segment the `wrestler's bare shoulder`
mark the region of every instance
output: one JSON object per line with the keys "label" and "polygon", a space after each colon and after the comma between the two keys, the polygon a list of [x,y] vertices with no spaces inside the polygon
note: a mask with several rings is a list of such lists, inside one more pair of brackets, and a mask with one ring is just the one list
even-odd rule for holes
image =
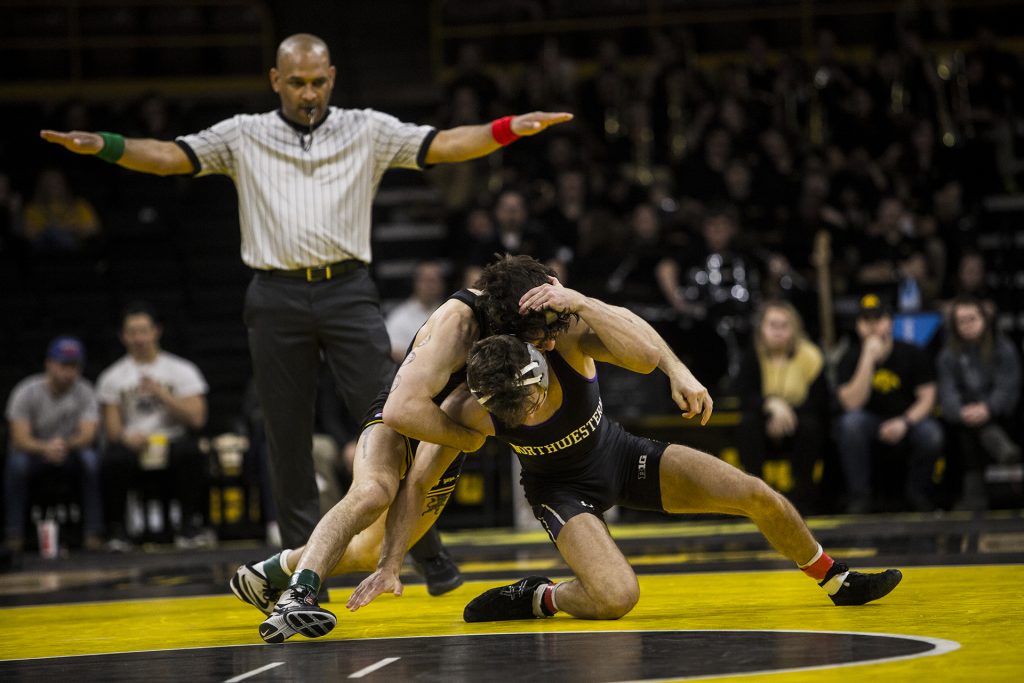
{"label": "wrestler's bare shoulder", "polygon": [[454,299],[449,299],[431,314],[427,321],[416,335],[415,345],[426,344],[440,338],[444,344],[467,348],[478,339],[480,331],[472,308],[464,302]]}

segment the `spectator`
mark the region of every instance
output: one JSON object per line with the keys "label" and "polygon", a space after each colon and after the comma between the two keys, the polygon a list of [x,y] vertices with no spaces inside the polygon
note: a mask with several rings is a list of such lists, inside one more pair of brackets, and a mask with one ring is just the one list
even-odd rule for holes
{"label": "spectator", "polygon": [[413,291],[411,296],[391,311],[386,318],[386,328],[391,341],[391,354],[395,362],[401,363],[405,357],[409,346],[418,330],[431,314],[442,303],[445,292],[444,267],[437,261],[425,260],[416,264],[413,280]]}
{"label": "spectator", "polygon": [[532,223],[526,196],[517,189],[506,189],[499,194],[494,207],[493,214],[497,231],[492,240],[479,243],[470,258],[470,263],[466,276],[467,283],[475,281],[483,266],[491,261],[496,253],[505,253],[513,255],[525,254],[533,256],[556,270],[560,279],[565,280],[565,261],[559,259],[559,250],[548,234]]}
{"label": "spectator", "polygon": [[648,305],[661,303],[663,299],[656,273],[657,266],[664,257],[664,246],[661,236],[660,219],[656,207],[648,203],[641,203],[634,208],[629,217],[629,238],[618,253],[619,257],[613,269],[606,274],[607,280],[605,287],[608,297],[613,301],[622,305]]}
{"label": "spectator", "polygon": [[952,303],[948,321],[947,344],[938,357],[937,368],[939,393],[944,419],[951,425],[956,437],[964,467],[963,486],[958,509],[985,510],[988,505],[983,476],[986,463],[990,459],[1002,464],[1019,462],[1021,454],[1021,448],[1010,439],[1002,423],[1013,415],[1021,391],[1021,375],[1020,362],[1012,343],[994,329],[992,316],[980,300],[959,296]]}
{"label": "spectator", "polygon": [[588,194],[585,175],[582,170],[568,169],[557,173],[555,184],[555,194],[553,206],[543,214],[543,222],[545,229],[557,243],[577,248],[580,240],[579,224],[588,208]]}
{"label": "spectator", "polygon": [[207,382],[193,363],[162,350],[160,344],[162,329],[153,310],[145,303],[132,303],[122,312],[120,338],[128,353],[101,373],[97,383],[97,391],[103,414],[103,427],[108,444],[103,458],[107,508],[113,547],[120,550],[127,541],[125,505],[128,489],[147,488],[153,481],[143,473],[170,471],[159,487],[161,494],[169,489],[181,506],[180,528],[176,530],[175,540],[178,545],[188,547],[207,543],[210,535],[201,530],[207,492],[208,467],[205,455],[199,449],[193,433],[205,426],[207,418]]}
{"label": "spectator", "polygon": [[499,89],[496,80],[484,69],[482,49],[478,43],[467,42],[460,45],[458,51],[457,62],[453,68],[454,76],[446,88],[448,101],[455,99],[456,92],[462,89],[467,89],[473,93],[482,116],[489,117],[497,102],[499,95]]}
{"label": "spectator", "polygon": [[100,221],[93,206],[86,200],[73,194],[64,173],[56,169],[46,169],[39,175],[34,195],[24,208],[22,227],[24,238],[40,251],[68,251],[80,249],[85,242],[99,233]]}
{"label": "spectator", "polygon": [[824,448],[828,413],[828,392],[822,351],[806,337],[800,315],[790,302],[772,300],[764,304],[755,323],[752,345],[742,360],[735,390],[740,397],[742,416],[739,433],[740,457],[747,472],[769,480],[762,472],[766,458],[789,460],[792,478],[791,487],[777,480],[773,482],[803,511],[811,509],[815,503],[814,467]]}
{"label": "spectator", "polygon": [[735,214],[728,205],[707,211],[700,225],[704,248],[693,254],[664,257],[656,266],[657,280],[667,301],[680,314],[682,323],[693,328],[689,335],[694,344],[707,351],[702,358],[704,376],[713,382],[737,372],[742,338],[749,330],[749,322],[754,295],[760,291],[760,274],[753,260],[736,245],[739,228]]}
{"label": "spectator", "polygon": [[51,482],[58,477],[77,478],[79,482],[84,533],[84,548],[91,550],[101,547],[103,527],[99,459],[94,447],[99,419],[96,395],[91,384],[80,376],[86,355],[82,343],[74,337],[58,337],[48,347],[44,373],[33,375],[20,382],[10,394],[6,411],[10,432],[10,447],[5,469],[4,491],[7,548],[15,552],[22,550],[26,511],[31,482],[41,479]]}
{"label": "spectator", "polygon": [[933,510],[930,494],[932,473],[943,447],[943,431],[932,415],[936,397],[934,369],[923,349],[892,339],[892,314],[877,294],[867,294],[861,298],[856,330],[861,344],[848,350],[841,360],[837,373],[838,399],[843,412],[838,421],[837,439],[849,496],[847,510],[851,513],[867,513],[872,505],[872,458],[897,448],[910,450],[909,470],[905,480],[904,492],[906,501],[917,511]]}
{"label": "spectator", "polygon": [[[983,253],[973,248],[964,251],[961,255],[955,274],[955,279],[948,291],[951,296],[949,304],[957,297],[966,297],[980,301],[989,318],[995,315],[995,303],[991,296],[991,292],[986,281],[987,270]],[[949,310],[948,305],[943,310],[948,316]]]}

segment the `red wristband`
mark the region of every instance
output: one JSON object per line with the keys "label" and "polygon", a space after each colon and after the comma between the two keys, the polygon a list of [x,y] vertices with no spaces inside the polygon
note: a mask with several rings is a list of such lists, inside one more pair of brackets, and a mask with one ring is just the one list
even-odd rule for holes
{"label": "red wristband", "polygon": [[500,145],[505,146],[517,140],[521,137],[511,130],[512,115],[493,120],[491,124],[491,131],[493,139]]}

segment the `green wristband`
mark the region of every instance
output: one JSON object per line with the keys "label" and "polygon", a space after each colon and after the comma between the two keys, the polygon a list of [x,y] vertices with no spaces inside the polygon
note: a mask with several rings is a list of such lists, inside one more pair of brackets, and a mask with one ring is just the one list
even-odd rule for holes
{"label": "green wristband", "polygon": [[289,586],[302,585],[310,588],[313,593],[318,593],[321,587],[321,578],[312,570],[305,569],[294,574],[289,582]]}
{"label": "green wristband", "polygon": [[101,131],[97,133],[104,140],[104,145],[96,155],[99,159],[112,163],[118,162],[123,155],[125,147],[125,140],[123,136],[119,134]]}

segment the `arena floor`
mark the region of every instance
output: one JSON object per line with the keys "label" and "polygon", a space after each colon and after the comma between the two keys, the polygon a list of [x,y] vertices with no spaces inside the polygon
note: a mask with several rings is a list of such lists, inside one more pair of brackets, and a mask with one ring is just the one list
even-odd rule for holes
{"label": "arena floor", "polygon": [[809,523],[830,553],[859,568],[901,567],[904,582],[887,598],[865,607],[835,608],[813,583],[770,550],[751,525],[741,520],[687,520],[613,527],[613,532],[639,573],[642,599],[633,612],[617,622],[590,622],[560,615],[545,621],[467,624],[460,618],[464,604],[482,590],[532,573],[564,578],[566,570],[541,532],[475,531],[444,535],[468,580],[462,587],[440,598],[429,597],[413,573],[404,597],[385,596],[355,614],[342,606],[358,576],[334,579],[329,607],[339,613],[339,625],[328,637],[312,641],[297,637],[283,645],[264,645],[255,630],[263,615],[227,593],[226,582],[237,563],[266,555],[266,549],[249,544],[225,544],[217,550],[186,553],[162,549],[123,555],[83,554],[56,560],[26,558],[22,567],[0,576],[0,611],[4,636],[0,641],[1,680],[202,681],[364,679],[368,681],[667,681],[702,679],[760,681],[820,681],[828,672],[887,681],[1018,681],[1024,674],[1024,588],[1024,511],[1001,511],[978,517],[964,514],[813,518]]}

